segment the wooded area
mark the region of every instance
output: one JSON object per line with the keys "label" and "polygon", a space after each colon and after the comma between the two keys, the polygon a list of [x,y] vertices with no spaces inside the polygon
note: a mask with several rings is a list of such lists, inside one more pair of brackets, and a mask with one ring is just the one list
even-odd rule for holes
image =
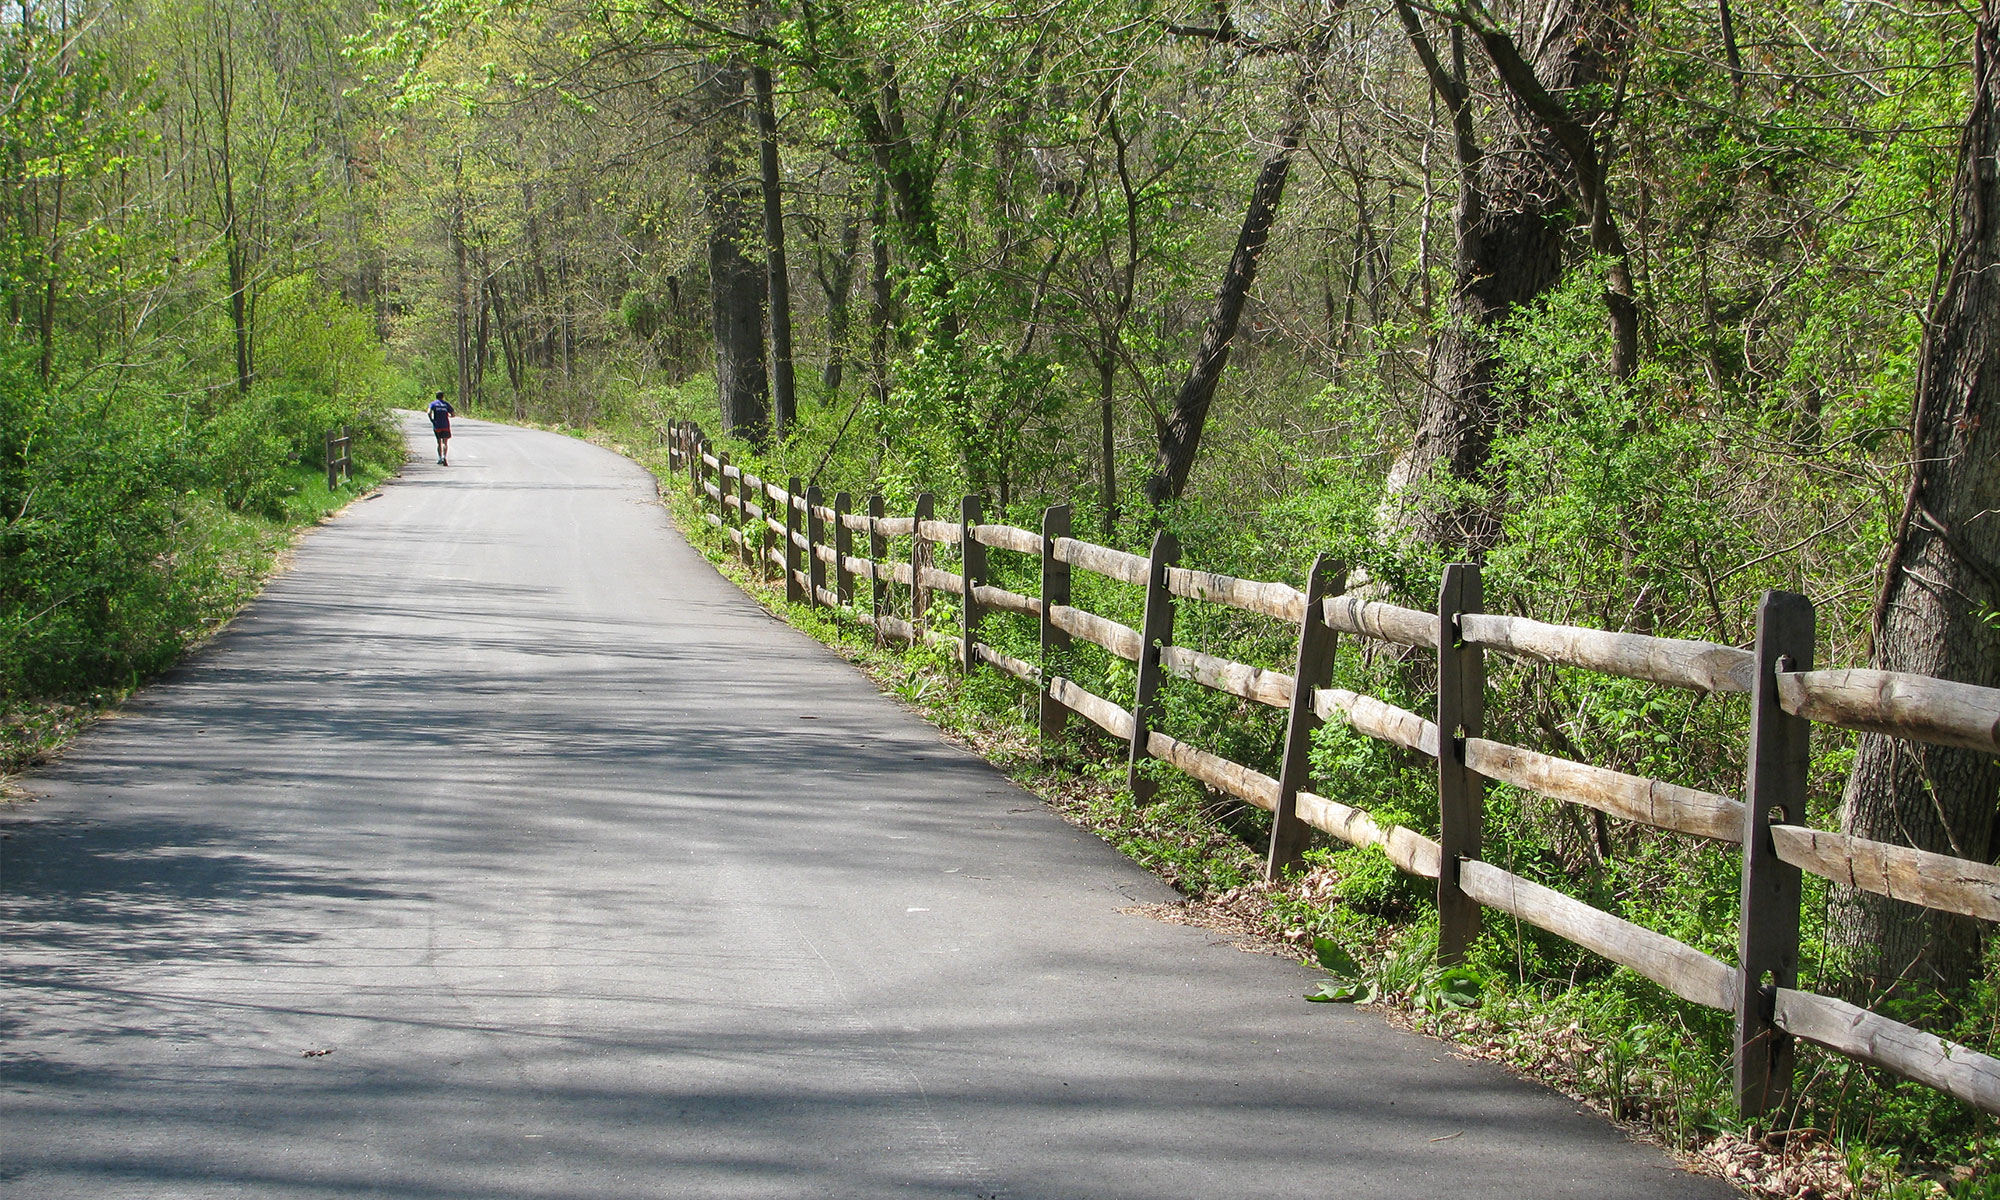
{"label": "wooded area", "polygon": [[[1164,584],[1201,640],[1162,659],[1159,721],[1136,744],[1213,774],[1202,754],[1338,794],[1297,803],[1422,864],[1399,822],[1434,806],[1421,710],[1467,697],[1482,666],[1489,700],[1454,787],[1476,808],[1490,778],[1595,801],[1524,809],[1518,824],[1429,828],[1453,855],[1503,845],[1605,911],[1653,911],[1703,954],[1729,948],[1739,880],[1713,856],[1746,788],[1743,724],[1824,720],[1787,822],[1845,842],[1774,835],[1769,861],[1831,874],[1802,893],[1798,969],[1851,1005],[1899,1004],[1933,1031],[1974,1039],[1999,975],[1980,919],[1930,908],[1934,867],[1871,846],[1991,865],[2000,800],[1991,711],[1962,702],[2000,685],[2000,457],[1995,326],[1996,10],[1804,1],[1225,3],[1065,0],[1037,7],[898,0],[625,3],[621,0],[35,0],[0,7],[0,246],[10,337],[0,351],[0,685],[10,704],[101,699],[165,664],[253,585],[249,548],[338,498],[323,439],[344,426],[364,476],[401,455],[384,414],[446,389],[460,412],[595,429],[638,449],[694,418],[743,474],[801,481],[749,499],[768,513],[817,488],[802,597],[913,583],[963,612],[1036,610],[1043,635],[1115,649],[1061,680],[1070,699],[1136,684],[1157,619],[1097,587]],[[1059,604],[999,575],[976,584],[916,557],[885,566],[873,538],[945,538],[966,516],[919,509],[924,494],[975,496],[980,529],[1017,531],[1060,503],[1059,529],[1034,533]],[[1758,603],[1770,589],[1810,597],[1823,672],[1797,662],[1755,696]],[[1348,910],[1396,924],[1431,920],[1360,852],[1313,859],[1341,876]],[[1428,665],[1448,565],[1480,566],[1459,636],[1489,652]],[[1327,683],[1279,708],[1301,621],[1317,611],[1333,647]],[[1901,707],[1942,722],[1914,743],[1850,717]],[[1566,949],[1543,945],[1516,973],[1592,983]],[[1470,892],[1446,895],[1443,946],[1484,930]],[[1324,718],[1310,749],[1285,751],[1284,723]],[[1642,838],[1622,823],[1671,812],[1678,835]],[[1004,669],[1035,660],[1041,643],[989,645]],[[869,524],[841,493],[911,515]]]}

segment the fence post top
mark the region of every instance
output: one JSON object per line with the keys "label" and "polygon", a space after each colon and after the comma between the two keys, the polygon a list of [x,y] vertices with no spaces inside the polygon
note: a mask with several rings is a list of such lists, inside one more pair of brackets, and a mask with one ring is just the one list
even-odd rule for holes
{"label": "fence post top", "polygon": [[1180,550],[1178,539],[1171,531],[1163,529],[1157,532],[1153,540],[1150,555],[1153,560],[1172,562],[1177,561]]}
{"label": "fence post top", "polygon": [[1343,584],[1349,574],[1345,560],[1327,552],[1321,552],[1316,554],[1307,576],[1308,603],[1312,604],[1335,592]]}

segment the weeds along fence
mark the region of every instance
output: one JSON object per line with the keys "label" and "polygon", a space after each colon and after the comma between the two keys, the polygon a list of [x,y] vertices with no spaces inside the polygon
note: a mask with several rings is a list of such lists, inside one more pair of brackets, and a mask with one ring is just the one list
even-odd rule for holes
{"label": "weeds along fence", "polygon": [[[1759,607],[1755,648],[1564,626],[1484,612],[1477,566],[1447,567],[1436,611],[1425,612],[1340,594],[1345,567],[1322,555],[1302,589],[1182,567],[1174,537],[1162,532],[1145,557],[1071,538],[1069,506],[1046,508],[1039,531],[983,522],[979,500],[964,498],[954,519],[940,519],[928,494],[905,516],[888,516],[878,496],[857,512],[849,496],[761,480],[713,451],[692,424],[669,431],[669,458],[711,524],[746,565],[782,575],[790,601],[842,611],[890,642],[944,645],[968,673],[986,665],[1037,690],[1041,736],[1059,739],[1072,713],[1128,744],[1130,786],[1143,801],[1152,791],[1140,763],[1156,759],[1273,815],[1266,871],[1273,875],[1298,862],[1315,829],[1352,846],[1377,846],[1402,872],[1436,881],[1441,962],[1457,962],[1478,932],[1481,907],[1499,910],[1641,974],[1685,1000],[1735,1016],[1734,1095],[1746,1116],[1782,1108],[1792,1089],[1794,1038],[1919,1081],[1986,1111],[2000,1114],[2000,1060],[1827,995],[1798,990],[1801,872],[1948,913],[2000,922],[2000,870],[1988,864],[1815,829],[1804,824],[1810,730],[1814,723],[2000,753],[2000,691],[1913,674],[1813,667],[1814,609],[1804,596],[1769,591]],[[1651,827],[1741,846],[1741,897],[1734,964],[1481,860],[1485,780]],[[1707,693],[1747,693],[1750,703],[1745,797],[1739,800],[1483,738],[1487,653]],[[1433,839],[1307,789],[1312,733],[1327,720],[1437,760],[1438,837]],[[1168,675],[1288,713],[1279,776],[1274,778],[1161,732],[1157,693]],[[1342,634],[1436,653],[1438,687],[1435,720],[1329,684],[1336,640]],[[1296,625],[1296,670],[1289,675],[1218,657],[1174,641],[1175,604],[1186,599],[1220,605]],[[983,618],[1002,612],[1036,620],[1041,664],[1058,664],[1074,638],[1100,647],[1135,667],[1130,704],[1106,698],[980,641]],[[1072,604],[1072,573],[1079,569],[1144,590],[1143,625],[1138,630]],[[989,550],[1038,561],[1039,595],[1024,595],[988,583]],[[958,598],[956,628],[938,629],[927,618],[937,592]]]}

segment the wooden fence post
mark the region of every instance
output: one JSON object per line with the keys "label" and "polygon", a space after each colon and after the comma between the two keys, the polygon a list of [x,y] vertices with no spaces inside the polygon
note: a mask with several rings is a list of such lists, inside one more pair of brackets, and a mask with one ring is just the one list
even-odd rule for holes
{"label": "wooden fence post", "polygon": [[785,503],[786,515],[785,554],[785,582],[787,603],[801,603],[804,599],[800,582],[801,570],[801,549],[799,543],[801,523],[799,508],[801,486],[799,477],[793,475],[789,480]]}
{"label": "wooden fence post", "polygon": [[869,530],[869,556],[874,564],[871,581],[871,610],[877,618],[876,631],[878,646],[883,642],[880,620],[889,610],[889,583],[882,573],[882,568],[887,559],[888,539],[880,533],[879,524],[886,512],[884,498],[879,494],[874,494],[868,500]]}
{"label": "wooden fence post", "polygon": [[926,619],[928,593],[923,583],[922,574],[931,557],[921,530],[921,522],[932,519],[936,502],[932,493],[918,494],[914,507],[914,526],[912,531],[910,605],[911,644],[921,642]]}
{"label": "wooden fence post", "polygon": [[701,473],[703,468],[701,439],[696,436],[693,430],[689,428],[687,442],[691,492],[698,505],[702,498]]}
{"label": "wooden fence post", "polygon": [[1309,841],[1311,828],[1297,817],[1297,797],[1310,775],[1311,738],[1321,723],[1313,704],[1313,690],[1329,682],[1338,634],[1325,623],[1323,600],[1346,579],[1346,565],[1323,554],[1316,557],[1307,581],[1305,611],[1300,627],[1292,703],[1290,707],[1279,780],[1280,790],[1275,810],[1267,859],[1266,878],[1276,882],[1285,870],[1298,866]]}
{"label": "wooden fence post", "polygon": [[1774,1025],[1775,989],[1796,987],[1800,918],[1800,869],[1778,859],[1770,830],[1773,823],[1799,823],[1803,817],[1808,784],[1810,721],[1785,713],[1779,705],[1777,674],[1812,670],[1816,613],[1805,596],[1768,590],[1759,605],[1746,776],[1739,939],[1739,979],[1734,1080],[1739,1111],[1749,1118],[1783,1107],[1789,1098],[1793,1074],[1794,1040]]}
{"label": "wooden fence post", "polygon": [[1043,754],[1047,756],[1052,745],[1060,741],[1065,733],[1067,709],[1051,695],[1050,687],[1062,654],[1070,648],[1070,636],[1052,623],[1052,612],[1056,606],[1069,606],[1071,599],[1071,570],[1070,565],[1055,558],[1056,541],[1070,535],[1072,510],[1069,504],[1045,507],[1040,527],[1042,533],[1039,638],[1040,668],[1038,722]]}
{"label": "wooden fence post", "polygon": [[1149,730],[1156,716],[1156,696],[1161,674],[1161,647],[1172,644],[1174,617],[1173,598],[1166,585],[1166,570],[1178,561],[1179,546],[1173,533],[1163,530],[1157,533],[1151,549],[1141,642],[1141,654],[1137,666],[1133,710],[1133,730],[1128,757],[1128,788],[1138,803],[1148,803],[1158,791],[1156,783],[1141,774],[1140,765],[1148,756]]}
{"label": "wooden fence post", "polygon": [[757,557],[757,541],[752,535],[752,489],[749,481],[750,475],[739,466],[737,495],[742,537],[740,556],[745,566],[754,565]]}
{"label": "wooden fence post", "polygon": [[336,469],[334,448],[335,434],[330,430],[325,436],[325,465],[326,485],[329,492],[335,490],[335,473]]}
{"label": "wooden fence post", "polygon": [[1446,566],[1438,604],[1438,784],[1440,811],[1440,870],[1436,893],[1440,916],[1438,964],[1459,964],[1480,930],[1480,906],[1459,887],[1460,861],[1480,857],[1483,839],[1483,777],[1464,766],[1465,739],[1482,736],[1485,675],[1482,649],[1464,642],[1459,629],[1459,614],[1484,610],[1480,567],[1468,563]]}
{"label": "wooden fence post", "polygon": [[807,603],[809,607],[821,607],[821,594],[825,581],[824,565],[818,553],[819,547],[825,543],[823,521],[818,514],[822,498],[820,488],[815,484],[807,486],[805,520],[807,532],[806,542]]}
{"label": "wooden fence post", "polygon": [[727,453],[718,453],[715,481],[717,490],[717,514],[720,521],[719,534],[722,540],[722,551],[725,556],[730,552],[729,537],[731,522],[729,506],[730,490],[728,471],[730,464]]}
{"label": "wooden fence post", "polygon": [[960,518],[961,538],[961,602],[962,628],[961,645],[962,671],[969,676],[974,672],[978,662],[976,651],[980,614],[975,594],[976,588],[986,582],[987,562],[986,547],[973,538],[973,528],[981,522],[982,506],[980,498],[973,496],[962,497]]}
{"label": "wooden fence post", "polygon": [[854,589],[853,576],[846,563],[853,550],[852,532],[846,521],[852,500],[848,492],[840,491],[834,496],[835,593],[840,607],[850,609],[854,608]]}

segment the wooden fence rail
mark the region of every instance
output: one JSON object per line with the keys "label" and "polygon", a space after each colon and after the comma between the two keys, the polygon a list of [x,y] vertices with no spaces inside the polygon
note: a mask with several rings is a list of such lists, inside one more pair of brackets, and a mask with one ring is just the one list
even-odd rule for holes
{"label": "wooden fence rail", "polygon": [[[1747,1116],[1782,1106],[1791,1091],[1794,1038],[1925,1083],[1988,1112],[2000,1113],[2000,1060],[1837,1000],[1797,990],[1801,871],[1929,908],[2000,922],[2000,867],[1804,826],[1809,729],[1818,723],[2000,753],[2000,691],[1908,674],[1812,668],[1813,608],[1802,596],[1766,593],[1755,648],[1570,627],[1482,611],[1478,567],[1450,567],[1435,612],[1335,594],[1346,570],[1322,557],[1302,588],[1184,567],[1168,534],[1143,556],[1072,538],[1068,505],[1046,509],[1038,532],[985,520],[975,497],[961,502],[956,521],[939,519],[929,494],[906,516],[887,516],[880,496],[857,512],[843,493],[830,504],[794,479],[784,488],[746,475],[710,448],[694,425],[673,426],[668,454],[709,524],[756,569],[782,571],[790,601],[843,611],[873,629],[881,641],[944,645],[967,673],[987,665],[1036,689],[1042,737],[1061,739],[1073,714],[1127,745],[1135,797],[1148,794],[1140,763],[1156,760],[1274,815],[1267,871],[1273,876],[1297,862],[1313,829],[1353,846],[1377,846],[1401,871],[1435,881],[1441,912],[1440,960],[1453,961],[1476,934],[1481,907],[1502,911],[1642,974],[1685,1000],[1736,1014],[1736,1101]],[[1484,784],[1490,780],[1647,826],[1743,847],[1737,963],[1725,961],[1481,860]],[[1486,652],[1706,693],[1747,693],[1753,711],[1746,743],[1746,796],[1735,799],[1484,738]],[[1433,839],[1307,789],[1312,732],[1328,720],[1437,761],[1440,839]],[[1167,675],[1288,713],[1278,779],[1161,731],[1154,696]],[[1440,657],[1437,720],[1330,685],[1334,645],[1340,634],[1431,651]],[[1223,658],[1174,640],[1174,606],[1184,600],[1219,605],[1297,626],[1298,653],[1292,674]],[[1058,670],[1074,638],[1137,665],[1130,704],[1094,694]],[[1071,591],[1074,568],[1143,590],[1142,630],[1078,606]],[[1004,612],[1036,621],[1039,662],[1017,659],[980,639],[985,619]],[[988,581],[988,549],[1033,559],[1040,574],[1039,595],[1017,593]],[[933,628],[930,601],[939,592],[958,599],[956,629]]]}

